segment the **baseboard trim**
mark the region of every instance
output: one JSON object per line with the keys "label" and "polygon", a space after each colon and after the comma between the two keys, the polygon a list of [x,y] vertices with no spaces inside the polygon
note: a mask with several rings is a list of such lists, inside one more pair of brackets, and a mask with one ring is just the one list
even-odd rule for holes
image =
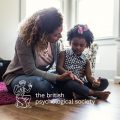
{"label": "baseboard trim", "polygon": [[114,83],[118,84],[119,82],[120,84],[120,76],[115,76]]}
{"label": "baseboard trim", "polygon": [[95,70],[95,76],[99,77],[103,77],[109,79],[109,81],[112,80],[114,80],[116,75],[116,71],[112,70]]}

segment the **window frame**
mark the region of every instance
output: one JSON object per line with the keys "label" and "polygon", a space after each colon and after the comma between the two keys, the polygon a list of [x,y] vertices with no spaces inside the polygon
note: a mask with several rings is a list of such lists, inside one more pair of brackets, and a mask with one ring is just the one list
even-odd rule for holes
{"label": "window frame", "polygon": [[[119,0],[114,0],[113,11],[113,29],[112,27],[113,31],[113,35],[111,36],[95,37],[97,38],[95,38],[96,42],[98,40],[105,40],[114,39],[119,37],[119,25],[118,27],[119,23],[118,19],[119,20],[118,18],[120,16],[118,15],[119,13],[119,8],[120,4],[119,6]],[[77,13],[76,11],[76,16],[80,16],[78,15],[79,11],[78,13],[79,9],[79,4],[80,0],[76,0],[76,9]],[[79,17],[76,17],[76,25],[79,21]]]}

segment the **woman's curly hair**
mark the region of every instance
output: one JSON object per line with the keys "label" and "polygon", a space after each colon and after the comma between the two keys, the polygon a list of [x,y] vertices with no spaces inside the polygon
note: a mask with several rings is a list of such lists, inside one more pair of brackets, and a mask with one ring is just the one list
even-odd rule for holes
{"label": "woman's curly hair", "polygon": [[46,9],[45,9],[38,11],[35,13],[23,23],[20,27],[19,31],[19,35],[22,39],[23,40],[27,42],[27,45],[36,45],[39,41],[42,45],[43,42],[44,44],[43,37],[48,35],[49,34],[53,33],[56,29],[62,25],[63,21],[63,19],[61,13],[60,14],[56,8],[48,8]]}
{"label": "woman's curly hair", "polygon": [[67,40],[70,41],[71,44],[72,39],[75,37],[84,38],[86,40],[88,48],[89,47],[90,47],[94,40],[94,38],[93,33],[89,30],[91,29],[88,29],[87,25],[83,25],[79,24],[75,26],[69,31],[68,30],[67,36]]}

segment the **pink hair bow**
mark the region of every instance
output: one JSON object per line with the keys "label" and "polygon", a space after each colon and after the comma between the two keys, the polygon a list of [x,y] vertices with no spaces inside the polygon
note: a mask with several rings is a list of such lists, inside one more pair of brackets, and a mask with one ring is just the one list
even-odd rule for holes
{"label": "pink hair bow", "polygon": [[83,34],[83,32],[88,30],[88,26],[86,25],[82,26],[84,27],[78,26],[78,33]]}

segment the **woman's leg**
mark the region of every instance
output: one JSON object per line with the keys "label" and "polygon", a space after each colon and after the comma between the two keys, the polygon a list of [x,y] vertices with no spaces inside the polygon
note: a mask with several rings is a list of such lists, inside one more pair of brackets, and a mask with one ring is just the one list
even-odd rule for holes
{"label": "woman's leg", "polygon": [[32,86],[31,91],[30,89],[30,93],[27,94],[30,94],[35,97],[36,93],[44,94],[48,93],[52,93],[53,91],[53,85],[48,81],[41,77],[36,76],[32,76],[22,75],[23,76],[19,76],[14,79],[11,83],[9,87],[10,89],[11,87],[12,93],[16,85],[19,85],[19,82],[22,80],[26,81],[26,85],[25,86],[27,90],[28,88],[28,84],[31,84]]}

